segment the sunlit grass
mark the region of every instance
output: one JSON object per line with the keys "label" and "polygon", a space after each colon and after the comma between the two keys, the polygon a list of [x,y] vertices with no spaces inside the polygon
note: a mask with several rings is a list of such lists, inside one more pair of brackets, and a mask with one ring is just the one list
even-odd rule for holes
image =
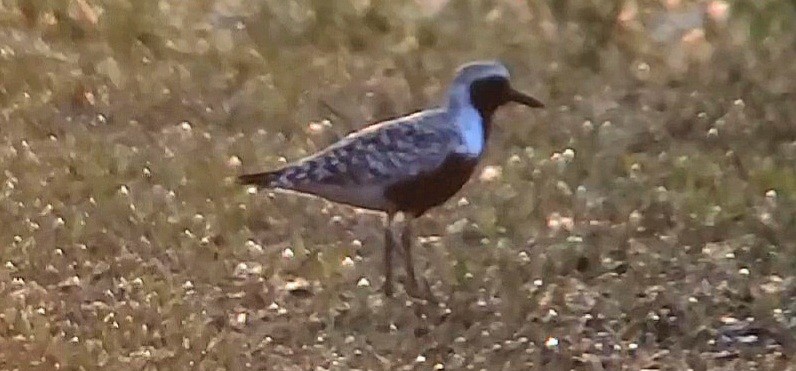
{"label": "sunlit grass", "polygon": [[[421,2],[203,0],[199,1],[35,0],[0,4],[0,243],[0,367],[232,369],[565,369],[670,368],[675,369],[784,368],[796,348],[796,243],[796,128],[793,6],[783,0],[752,6],[742,1],[709,1],[704,16],[692,2],[515,2],[511,1]],[[381,296],[381,219],[376,215],[293,194],[251,193],[233,182],[242,171],[269,169],[310,153],[371,122],[439,103],[456,65],[477,58],[500,58],[512,68],[514,84],[542,99],[549,107],[541,112],[508,107],[499,113],[483,167],[460,194],[419,221],[416,259],[440,304],[414,302],[402,293],[390,300]]]}

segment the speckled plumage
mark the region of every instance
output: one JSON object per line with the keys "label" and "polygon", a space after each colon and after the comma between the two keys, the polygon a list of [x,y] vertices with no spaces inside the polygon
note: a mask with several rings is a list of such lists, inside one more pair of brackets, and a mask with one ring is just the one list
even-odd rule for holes
{"label": "speckled plumage", "polygon": [[[240,183],[255,185],[262,188],[278,188],[310,194],[353,206],[386,212],[390,223],[395,212],[403,212],[411,217],[417,217],[453,196],[471,176],[483,152],[490,132],[492,116],[498,107],[511,101],[534,107],[543,107],[542,102],[510,88],[508,70],[500,62],[475,62],[461,66],[448,91],[447,102],[442,107],[427,110],[373,125],[353,133],[319,152],[274,171],[239,176]],[[390,256],[394,241],[389,229],[385,234],[385,293],[392,294]],[[416,289],[408,236],[402,236],[410,288]]]}
{"label": "speckled plumage", "polygon": [[369,209],[398,211],[398,205],[391,205],[383,192],[391,185],[433,171],[441,166],[449,154],[453,153],[457,147],[462,145],[462,139],[450,123],[449,113],[444,110],[428,110],[394,120],[383,122],[353,133],[323,150],[274,172],[265,184],[257,184],[269,188],[280,188],[314,194],[331,200]]}

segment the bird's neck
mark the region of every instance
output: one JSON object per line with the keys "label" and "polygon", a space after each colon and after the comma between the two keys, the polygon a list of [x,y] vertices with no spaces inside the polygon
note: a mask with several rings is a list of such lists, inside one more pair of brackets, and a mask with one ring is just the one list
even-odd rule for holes
{"label": "bird's neck", "polygon": [[468,116],[472,120],[476,118],[471,114],[474,112],[478,114],[478,121],[481,126],[484,141],[488,140],[491,130],[492,119],[497,108],[497,105],[489,104],[491,102],[479,102],[477,99],[476,102],[472,102],[469,94],[451,94],[448,103],[448,110],[456,116]]}
{"label": "bird's neck", "polygon": [[480,157],[483,152],[489,132],[489,124],[491,117],[488,115],[486,116],[471,104],[458,104],[452,101],[448,108],[448,114],[456,128],[462,141],[462,145],[457,151],[462,155],[469,157],[476,158]]}

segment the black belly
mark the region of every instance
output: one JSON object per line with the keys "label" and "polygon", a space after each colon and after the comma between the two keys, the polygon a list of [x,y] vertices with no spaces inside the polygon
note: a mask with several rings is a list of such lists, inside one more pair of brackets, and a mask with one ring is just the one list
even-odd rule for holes
{"label": "black belly", "polygon": [[409,213],[416,217],[421,215],[431,208],[442,204],[458,192],[471,176],[479,159],[453,154],[448,156],[442,165],[435,171],[421,174],[414,178],[397,183],[389,187],[385,192],[385,196],[403,212]]}

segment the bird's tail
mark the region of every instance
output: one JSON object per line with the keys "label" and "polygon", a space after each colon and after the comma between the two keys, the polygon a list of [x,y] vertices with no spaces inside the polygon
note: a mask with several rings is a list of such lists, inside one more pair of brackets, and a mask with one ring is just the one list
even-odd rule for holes
{"label": "bird's tail", "polygon": [[245,185],[254,185],[260,188],[271,188],[276,187],[279,179],[281,175],[279,170],[275,171],[271,171],[251,174],[247,174],[238,176],[238,183]]}

